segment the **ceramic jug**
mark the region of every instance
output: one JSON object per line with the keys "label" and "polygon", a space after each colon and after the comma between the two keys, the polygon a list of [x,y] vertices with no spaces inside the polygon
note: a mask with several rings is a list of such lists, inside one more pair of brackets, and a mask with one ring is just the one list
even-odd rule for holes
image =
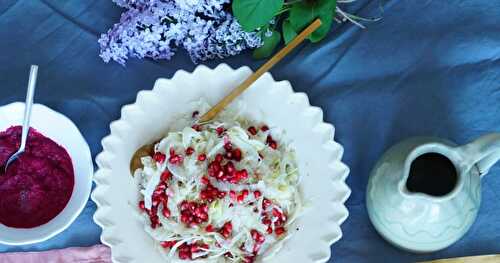
{"label": "ceramic jug", "polygon": [[368,183],[366,200],[369,217],[377,231],[389,242],[403,249],[415,252],[429,252],[442,249],[454,243],[464,235],[473,223],[479,210],[481,199],[481,179],[500,158],[500,133],[494,133],[482,137],[473,142],[463,146],[457,146],[453,143],[442,139],[426,137],[411,138],[392,147],[384,154],[373,170]]}

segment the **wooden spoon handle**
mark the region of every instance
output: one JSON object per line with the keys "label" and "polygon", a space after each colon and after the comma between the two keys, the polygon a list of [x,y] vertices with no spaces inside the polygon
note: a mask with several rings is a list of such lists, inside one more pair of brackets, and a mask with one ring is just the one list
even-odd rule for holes
{"label": "wooden spoon handle", "polygon": [[198,123],[203,123],[207,122],[211,120],[228,105],[236,98],[242,93],[266,72],[268,71],[276,64],[280,61],[296,47],[302,42],[313,32],[320,27],[322,23],[321,23],[320,19],[317,19],[304,30],[293,40],[286,46],[276,54],[272,58],[259,68],[256,72],[251,75],[236,88],[219,102],[199,119]]}

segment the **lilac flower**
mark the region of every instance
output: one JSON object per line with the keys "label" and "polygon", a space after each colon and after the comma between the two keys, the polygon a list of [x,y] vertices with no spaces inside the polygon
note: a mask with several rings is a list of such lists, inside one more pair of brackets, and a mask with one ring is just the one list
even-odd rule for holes
{"label": "lilac flower", "polygon": [[122,14],[121,21],[99,39],[101,47],[101,57],[106,62],[113,60],[123,65],[129,57],[161,59],[170,59],[178,46],[186,49],[194,63],[214,58],[222,58],[238,54],[245,49],[260,47],[262,43],[260,36],[255,32],[245,32],[233,16],[224,10],[225,5],[229,4],[230,0],[113,0],[119,5],[129,9]]}

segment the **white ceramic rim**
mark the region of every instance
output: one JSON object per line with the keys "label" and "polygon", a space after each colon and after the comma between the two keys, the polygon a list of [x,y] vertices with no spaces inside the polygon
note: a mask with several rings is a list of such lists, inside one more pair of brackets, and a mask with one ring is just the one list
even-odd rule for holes
{"label": "white ceramic rim", "polygon": [[[149,128],[140,127],[145,117],[147,122],[157,124],[156,126],[167,125],[159,122],[169,122],[164,111],[162,116],[143,115],[149,113],[157,113],[150,108],[158,109],[159,101],[167,104],[165,92],[181,101],[185,99],[181,95],[202,83],[205,90],[201,96],[207,96],[206,92],[219,93],[217,100],[251,73],[251,68],[243,67],[235,70],[225,64],[220,64],[214,70],[202,65],[197,67],[192,73],[181,70],[177,71],[171,79],[158,79],[153,90],[139,92],[135,103],[122,107],[120,120],[115,121],[110,124],[111,134],[102,140],[103,152],[97,156],[96,161],[99,168],[94,177],[96,187],[92,194],[92,199],[97,205],[97,210],[94,216],[94,221],[102,228],[101,241],[112,249],[112,261],[117,262],[150,262],[147,257],[151,251],[143,251],[132,247],[144,242],[152,244],[152,239],[143,231],[150,241],[141,236],[134,236],[134,240],[123,240],[124,232],[123,226],[138,228],[138,224],[124,223],[124,219],[119,215],[127,206],[123,203],[128,202],[128,207],[135,207],[132,200],[125,195],[113,196],[111,180],[120,186],[120,193],[128,190],[131,179],[115,179],[110,176],[128,176],[123,174],[128,170],[128,161],[135,150],[143,144],[152,142],[155,138],[143,138],[140,144],[130,137],[130,132],[159,134],[159,132],[144,131]],[[307,117],[301,116],[308,123],[301,123],[301,126],[307,126],[314,138],[308,137],[312,141],[317,140],[322,142],[319,150],[327,161],[322,166],[331,176],[316,184],[321,188],[322,183],[331,188],[330,196],[324,196],[325,201],[328,205],[328,209],[323,209],[323,221],[315,225],[315,234],[317,238],[312,246],[314,251],[303,251],[303,248],[294,250],[306,259],[305,262],[325,262],[329,260],[331,255],[331,245],[342,237],[340,226],[347,218],[349,213],[344,204],[352,192],[344,182],[349,173],[349,168],[340,161],[343,155],[343,147],[334,141],[334,126],[323,122],[323,113],[320,108],[310,106],[306,93],[294,93],[289,81],[275,81],[270,74],[266,73],[253,85],[269,87],[266,91],[275,97],[283,94],[290,97],[282,99],[284,105],[294,109],[298,109],[297,116],[303,113]],[[240,98],[257,95],[249,90],[243,94]],[[293,254],[288,246],[277,253],[277,257],[285,250]],[[213,85],[214,81],[218,81],[219,86],[215,86],[218,90],[210,89]],[[260,98],[259,103],[263,103],[265,94],[257,94]],[[143,257],[133,254],[136,249]],[[213,80],[214,77],[228,81]],[[165,111],[171,114],[171,109]],[[116,163],[123,163],[119,167]],[[129,230],[137,234],[136,230]],[[209,99],[210,104],[215,102]],[[252,89],[258,89],[252,85]]]}
{"label": "white ceramic rim", "polygon": [[[92,187],[92,178],[94,170],[90,148],[77,126],[68,118],[62,114],[57,112],[42,104],[33,104],[31,126],[64,147],[68,152],[72,159],[75,178],[75,183],[72,195],[65,208],[59,214],[46,224],[33,228],[27,229],[11,228],[0,224],[0,230],[3,234],[0,237],[0,243],[7,245],[25,245],[37,243],[45,241],[55,236],[65,230],[73,223],[83,210],[88,202]],[[49,124],[58,127],[64,126],[65,128],[62,136],[71,137],[78,149],[70,147],[45,132],[43,127],[37,125],[37,116],[44,116],[44,118],[49,118],[54,122]],[[19,102],[16,102],[0,107],[0,118],[3,112],[18,112],[20,116],[11,116],[8,124],[3,124],[0,120],[0,130],[4,130],[13,125],[22,125],[22,121],[24,108],[24,103]],[[31,235],[32,237],[21,240],[8,240],[4,235],[7,231],[18,232],[17,236],[22,235]],[[82,157],[77,160],[71,152],[77,150],[81,153],[78,156]],[[80,182],[77,178],[81,178]]]}

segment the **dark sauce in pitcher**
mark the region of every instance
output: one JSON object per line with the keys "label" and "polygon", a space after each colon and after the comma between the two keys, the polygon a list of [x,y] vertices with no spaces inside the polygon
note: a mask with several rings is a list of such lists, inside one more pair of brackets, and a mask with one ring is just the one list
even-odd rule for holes
{"label": "dark sauce in pitcher", "polygon": [[443,196],[451,192],[456,186],[458,178],[456,169],[453,163],[446,157],[437,153],[427,153],[418,157],[412,162],[408,178],[406,184],[407,189],[411,192],[420,193],[424,193],[433,196]]}

